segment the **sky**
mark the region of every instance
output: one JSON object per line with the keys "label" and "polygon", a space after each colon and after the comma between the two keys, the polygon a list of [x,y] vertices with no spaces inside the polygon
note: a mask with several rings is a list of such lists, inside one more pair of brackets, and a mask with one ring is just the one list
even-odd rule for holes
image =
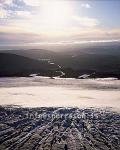
{"label": "sky", "polygon": [[88,0],[90,1],[84,0],[26,0],[0,0],[0,46],[13,45],[17,46],[18,45],[56,45],[77,44],[91,42],[103,42],[120,41],[120,0]]}

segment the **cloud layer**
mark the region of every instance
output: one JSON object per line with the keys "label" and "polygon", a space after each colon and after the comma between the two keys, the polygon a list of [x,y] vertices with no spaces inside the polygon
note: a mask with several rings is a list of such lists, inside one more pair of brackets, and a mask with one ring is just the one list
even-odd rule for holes
{"label": "cloud layer", "polygon": [[[10,43],[8,44],[21,43],[56,43],[71,43],[79,43],[83,41],[88,41],[115,40],[120,39],[120,28],[113,29],[109,28],[102,27],[103,23],[98,18],[92,17],[85,15],[80,15],[82,14],[76,12],[73,4],[71,1],[71,3],[67,1],[57,2],[53,2],[55,3],[45,0],[46,1],[34,0],[0,0],[0,44],[5,44]],[[91,10],[92,12],[93,7],[89,4],[80,2],[80,7],[86,11]],[[68,15],[66,9],[69,8],[68,13]],[[43,15],[46,11],[47,13]],[[47,17],[44,16],[47,14]],[[57,10],[57,14],[56,16],[56,12]],[[55,17],[58,16],[57,18]]]}

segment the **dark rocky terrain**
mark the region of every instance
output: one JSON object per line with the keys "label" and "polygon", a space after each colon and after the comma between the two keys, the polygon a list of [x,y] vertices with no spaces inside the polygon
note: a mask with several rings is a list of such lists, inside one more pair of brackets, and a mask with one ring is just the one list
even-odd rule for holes
{"label": "dark rocky terrain", "polygon": [[120,115],[119,113],[103,109],[99,109],[87,108],[83,109],[73,108],[24,108],[8,106],[6,107],[0,107],[0,150],[120,150]]}

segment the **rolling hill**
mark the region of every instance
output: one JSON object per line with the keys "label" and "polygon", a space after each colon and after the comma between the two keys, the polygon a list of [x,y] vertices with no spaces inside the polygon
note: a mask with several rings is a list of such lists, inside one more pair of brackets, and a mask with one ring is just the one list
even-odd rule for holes
{"label": "rolling hill", "polygon": [[55,69],[55,64],[54,66],[50,64],[46,61],[40,61],[22,56],[16,55],[17,54],[4,53],[0,53],[0,76],[28,76],[28,75],[33,73],[44,72],[46,71]]}
{"label": "rolling hill", "polygon": [[79,76],[83,74],[91,74],[91,77],[116,77],[120,78],[120,46],[118,45],[114,46],[110,46],[106,45],[108,46],[93,46],[76,49],[73,50],[71,49],[64,51],[58,51],[58,52],[47,50],[38,49],[20,50],[6,50],[0,51],[0,76],[11,76],[16,75],[21,76],[25,76],[29,74],[36,73],[40,75],[51,76],[55,76],[57,71],[60,71],[66,73],[61,77],[73,77],[77,78]]}

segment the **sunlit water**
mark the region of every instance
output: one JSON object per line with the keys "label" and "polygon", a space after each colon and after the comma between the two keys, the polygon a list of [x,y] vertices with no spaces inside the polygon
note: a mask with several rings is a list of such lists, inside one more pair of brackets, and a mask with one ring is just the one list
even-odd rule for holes
{"label": "sunlit water", "polygon": [[101,79],[83,79],[85,80],[79,79],[52,79],[40,77],[34,77],[30,78],[0,78],[0,105],[18,105],[26,107],[40,107],[63,106],[68,107],[66,106],[75,107],[112,107],[116,109],[120,110],[120,80],[114,79],[115,78]]}

